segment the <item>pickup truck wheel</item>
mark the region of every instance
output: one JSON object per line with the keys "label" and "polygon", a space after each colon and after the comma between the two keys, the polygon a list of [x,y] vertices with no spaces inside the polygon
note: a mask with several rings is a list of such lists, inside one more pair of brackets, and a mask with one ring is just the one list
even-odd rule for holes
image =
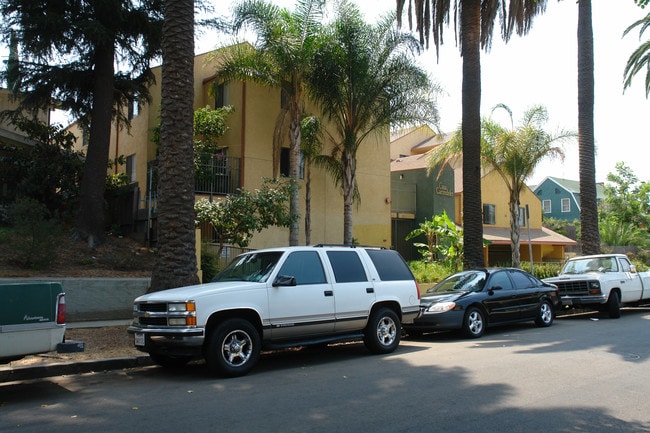
{"label": "pickup truck wheel", "polygon": [[549,301],[544,300],[541,303],[538,310],[538,314],[535,320],[535,324],[540,327],[546,327],[550,326],[553,322],[554,318],[554,313],[553,308]]}
{"label": "pickup truck wheel", "polygon": [[482,312],[479,308],[475,307],[470,307],[467,311],[464,318],[463,325],[463,331],[466,336],[472,338],[478,338],[482,336],[485,330],[485,320],[484,316]]}
{"label": "pickup truck wheel", "polygon": [[619,296],[617,291],[611,291],[606,306],[608,314],[610,318],[620,318],[621,315],[620,310],[620,301]]}
{"label": "pickup truck wheel", "polygon": [[371,313],[364,335],[364,344],[371,353],[380,354],[391,353],[398,347],[401,336],[401,323],[399,318],[395,312],[388,308],[381,308]]}
{"label": "pickup truck wheel", "polygon": [[180,368],[186,365],[192,358],[191,356],[174,356],[166,355],[151,353],[150,357],[154,364],[167,368],[171,369]]}
{"label": "pickup truck wheel", "polygon": [[257,329],[248,321],[241,319],[228,319],[219,325],[211,335],[205,356],[207,365],[211,372],[217,374],[228,377],[235,377],[247,374],[253,367],[259,358],[261,349],[261,340]]}

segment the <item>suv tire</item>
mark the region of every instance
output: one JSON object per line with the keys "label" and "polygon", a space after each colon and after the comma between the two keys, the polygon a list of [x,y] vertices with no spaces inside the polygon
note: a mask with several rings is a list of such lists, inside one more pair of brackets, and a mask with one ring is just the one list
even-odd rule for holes
{"label": "suv tire", "polygon": [[383,307],[371,312],[367,326],[364,333],[364,344],[371,353],[380,354],[391,353],[398,347],[401,336],[401,323],[397,314],[393,310]]}
{"label": "suv tire", "polygon": [[248,320],[233,318],[226,320],[217,327],[210,337],[205,356],[207,365],[212,373],[228,377],[235,377],[247,374],[254,366],[259,358],[261,350],[261,340],[258,331]]}

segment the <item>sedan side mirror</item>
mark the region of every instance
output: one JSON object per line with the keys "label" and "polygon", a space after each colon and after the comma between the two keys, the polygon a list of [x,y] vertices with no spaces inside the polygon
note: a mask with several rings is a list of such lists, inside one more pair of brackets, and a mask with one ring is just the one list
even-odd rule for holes
{"label": "sedan side mirror", "polygon": [[497,285],[490,288],[488,292],[489,295],[493,295],[495,291],[504,289],[502,287]]}

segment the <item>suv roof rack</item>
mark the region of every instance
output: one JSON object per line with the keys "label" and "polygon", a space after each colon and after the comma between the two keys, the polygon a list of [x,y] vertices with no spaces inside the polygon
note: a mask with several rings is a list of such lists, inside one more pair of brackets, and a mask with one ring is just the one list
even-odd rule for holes
{"label": "suv roof rack", "polygon": [[337,247],[358,248],[356,247],[363,248],[385,249],[387,247],[379,246],[366,245],[350,244],[333,244],[319,243],[321,244],[317,244],[313,245],[314,248],[331,247]]}

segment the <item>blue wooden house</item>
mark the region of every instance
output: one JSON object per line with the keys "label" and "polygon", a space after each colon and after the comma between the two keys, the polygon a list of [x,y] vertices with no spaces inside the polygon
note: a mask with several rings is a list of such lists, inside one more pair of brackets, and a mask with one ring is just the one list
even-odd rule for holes
{"label": "blue wooden house", "polygon": [[[580,185],[579,181],[570,180],[553,177],[546,177],[536,186],[532,187],[535,194],[542,202],[542,211],[544,217],[568,221],[580,220]],[[604,198],[604,190],[602,184],[597,184],[597,200],[599,201]]]}

